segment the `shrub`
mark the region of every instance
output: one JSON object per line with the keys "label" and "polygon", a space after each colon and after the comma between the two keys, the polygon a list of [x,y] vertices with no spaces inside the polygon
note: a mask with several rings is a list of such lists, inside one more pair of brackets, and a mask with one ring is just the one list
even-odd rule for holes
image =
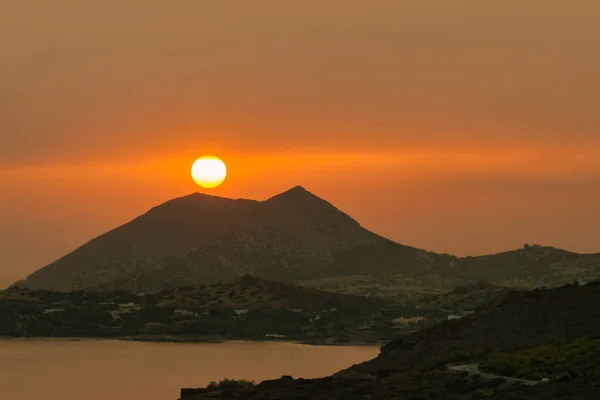
{"label": "shrub", "polygon": [[255,386],[255,381],[242,380],[228,379],[224,379],[218,382],[214,381],[210,382],[207,387],[209,389],[238,389],[251,387]]}
{"label": "shrub", "polygon": [[553,380],[558,378],[570,380],[583,376],[588,378],[600,376],[600,370],[595,367],[600,361],[600,340],[583,338],[570,343],[559,340],[537,347],[516,352],[497,354],[480,365],[481,370],[504,376],[523,378],[531,380],[540,380],[544,378]]}

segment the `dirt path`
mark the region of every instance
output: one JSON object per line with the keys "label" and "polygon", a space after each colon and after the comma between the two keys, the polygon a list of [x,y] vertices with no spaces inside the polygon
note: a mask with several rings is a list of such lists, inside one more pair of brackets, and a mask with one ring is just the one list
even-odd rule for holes
{"label": "dirt path", "polygon": [[479,364],[466,364],[462,365],[448,365],[448,369],[456,371],[465,371],[471,375],[479,374],[482,377],[488,379],[493,379],[500,378],[504,379],[508,382],[517,383],[521,383],[527,385],[533,385],[538,384],[541,382],[510,377],[491,374],[480,372],[479,368]]}

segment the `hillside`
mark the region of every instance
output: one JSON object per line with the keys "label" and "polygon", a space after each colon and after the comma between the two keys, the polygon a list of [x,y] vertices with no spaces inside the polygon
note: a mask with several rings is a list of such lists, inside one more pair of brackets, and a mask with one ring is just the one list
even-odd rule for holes
{"label": "hillside", "polygon": [[379,310],[386,303],[382,300],[350,295],[339,294],[302,287],[263,279],[245,275],[242,279],[233,282],[208,285],[182,287],[176,290],[166,290],[159,293],[161,297],[160,306],[220,308],[245,309],[251,310],[269,308],[292,310],[297,309],[304,309],[323,310],[335,308],[350,308]]}
{"label": "hillside", "polygon": [[[271,340],[269,334],[277,334],[273,337],[307,342],[328,344],[337,342],[390,340],[398,331],[392,328],[391,317],[386,315],[387,303],[381,300],[319,291],[247,276],[235,282],[187,287],[155,293],[135,294],[126,291],[110,292],[79,291],[59,292],[11,288],[0,292],[0,336],[57,337],[106,337],[123,339],[189,341],[231,339]],[[365,332],[359,328],[370,322],[374,327]]]}
{"label": "hillside", "polygon": [[445,322],[437,327],[423,330],[413,335],[396,340],[383,347],[381,357],[372,363],[366,363],[364,367],[374,366],[378,369],[386,365],[392,365],[400,359],[407,361],[413,357],[418,357],[413,361],[421,363],[426,352],[428,363],[447,361],[478,349],[484,349],[490,353],[537,346],[559,339],[570,341],[587,336],[597,336],[600,331],[600,309],[589,306],[600,301],[600,281],[583,286],[571,285],[553,289],[540,289],[532,291],[512,291],[479,308],[476,312],[459,320]]}
{"label": "hillside", "polygon": [[428,254],[424,251],[394,243],[362,228],[360,224],[330,204],[300,187],[295,188],[262,202],[250,200],[222,198],[200,194],[195,194],[172,200],[153,209],[132,221],[93,240],[53,263],[35,272],[16,285],[23,287],[68,291],[81,289],[102,290],[125,289],[135,291],[151,291],[232,280],[247,274],[287,282],[325,277],[346,275],[367,270],[373,272],[395,270],[415,272],[427,268],[435,261],[444,262],[445,257]]}
{"label": "hillside", "polygon": [[332,283],[355,275],[360,279],[345,284],[343,292],[370,295],[401,296],[416,293],[420,295],[445,292],[457,286],[484,280],[505,286],[529,288],[540,286],[555,286],[579,280],[592,280],[600,274],[600,255],[580,255],[549,247],[533,246],[497,255],[461,258],[438,254],[398,244],[366,230],[357,222],[331,204],[298,186],[264,201],[224,198],[200,194],[194,194],[169,201],[152,209],[134,220],[100,236],[15,284],[20,287],[64,291],[84,289],[102,291],[123,289],[135,292],[157,291],[185,286],[231,281],[248,274],[273,280],[311,286],[310,282],[323,282],[315,288],[328,290]]}
{"label": "hillside", "polygon": [[[301,281],[300,284],[324,290],[329,290],[342,293],[352,293],[361,295],[403,299],[417,304],[423,298],[447,294],[455,288],[475,284],[480,281],[485,281],[501,287],[510,288],[533,289],[539,287],[557,287],[578,281],[583,283],[592,281],[600,277],[600,254],[579,254],[547,246],[526,245],[522,248],[497,254],[473,257],[448,257],[444,265],[437,263],[415,274],[405,273],[400,270],[390,271],[388,275],[356,274],[347,276]],[[478,296],[483,293],[473,293]]]}
{"label": "hillside", "polygon": [[600,275],[600,254],[580,254],[559,249],[553,247],[536,245],[526,245],[522,248],[515,250],[492,255],[462,258],[454,265],[450,274],[455,278],[463,279],[474,274],[482,281],[493,282],[502,286],[530,288],[545,286],[557,286],[571,283],[575,281],[588,282],[598,279]]}
{"label": "hillside", "polygon": [[[284,377],[239,390],[214,388],[182,391],[182,400],[241,398],[250,399],[268,398],[273,399],[333,398],[356,399],[422,399],[433,398],[456,399],[594,399],[600,391],[598,368],[587,368],[600,364],[600,354],[596,351],[600,329],[600,309],[592,306],[600,301],[600,281],[583,286],[571,285],[554,289],[529,291],[513,291],[480,308],[471,315],[455,321],[446,321],[438,325],[395,340],[382,347],[380,355],[374,359],[322,379],[295,379]],[[508,374],[523,374],[531,378],[536,374],[552,377],[549,383],[526,387],[502,378],[482,378],[479,374],[471,375],[465,371],[458,372],[447,369],[449,363],[464,364],[480,364],[484,368]]]}
{"label": "hillside", "polygon": [[20,301],[47,306],[52,306],[72,302],[85,301],[87,305],[96,302],[103,302],[109,299],[123,302],[150,303],[160,307],[173,308],[185,307],[206,310],[216,308],[245,309],[251,310],[268,309],[282,309],[291,310],[299,308],[318,310],[323,310],[335,308],[349,308],[378,310],[386,304],[385,300],[322,291],[264,279],[247,275],[236,281],[195,286],[187,286],[176,289],[166,290],[156,293],[135,294],[121,291],[105,292],[56,292],[43,290],[21,289],[14,287],[0,292],[0,302]]}
{"label": "hillside", "polygon": [[467,312],[472,312],[479,308],[498,296],[508,293],[511,289],[486,282],[479,282],[472,284],[462,285],[447,293],[425,296],[415,301],[419,308],[425,308],[434,309],[446,312],[450,314],[461,314]]}

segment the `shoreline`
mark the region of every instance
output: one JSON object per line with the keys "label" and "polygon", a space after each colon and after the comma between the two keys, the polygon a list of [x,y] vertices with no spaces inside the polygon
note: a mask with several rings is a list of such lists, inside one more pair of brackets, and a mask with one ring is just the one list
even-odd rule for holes
{"label": "shoreline", "polygon": [[152,335],[146,336],[103,337],[22,337],[0,336],[0,342],[23,341],[21,342],[34,341],[76,342],[85,341],[116,341],[127,342],[150,343],[169,343],[192,344],[216,344],[235,343],[242,344],[246,343],[251,344],[259,343],[280,344],[291,344],[322,347],[341,347],[345,346],[352,347],[380,347],[388,342],[382,342],[372,343],[362,342],[326,343],[326,339],[322,342],[318,341],[286,340],[230,339],[194,337],[184,337]]}

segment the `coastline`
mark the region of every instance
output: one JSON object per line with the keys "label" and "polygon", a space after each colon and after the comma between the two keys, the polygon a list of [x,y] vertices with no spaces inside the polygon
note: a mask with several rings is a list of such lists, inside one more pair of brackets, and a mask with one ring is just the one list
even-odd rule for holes
{"label": "coastline", "polygon": [[331,339],[315,340],[280,340],[234,339],[199,337],[181,337],[169,335],[137,335],[133,336],[109,337],[28,337],[0,336],[0,342],[20,341],[24,342],[31,341],[56,341],[67,342],[90,341],[112,341],[135,342],[195,344],[201,343],[205,344],[244,343],[250,344],[255,343],[288,344],[304,345],[309,346],[332,347],[352,346],[363,347],[380,347],[388,342],[361,342],[361,341],[338,343],[331,342]]}

